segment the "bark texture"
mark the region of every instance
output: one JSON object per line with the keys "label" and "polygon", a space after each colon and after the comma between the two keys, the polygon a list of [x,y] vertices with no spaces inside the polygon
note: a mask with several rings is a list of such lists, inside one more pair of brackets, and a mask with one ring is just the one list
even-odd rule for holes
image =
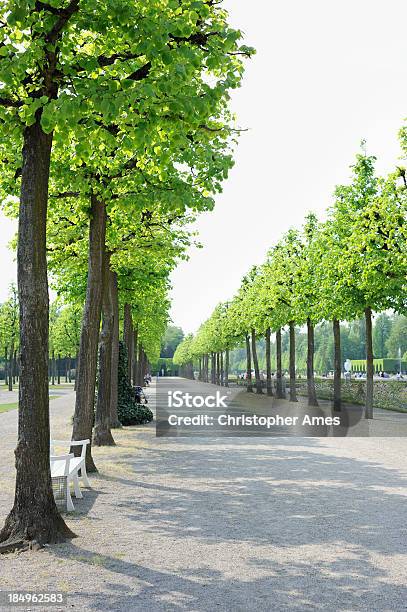
{"label": "bark texture", "polygon": [[138,354],[137,367],[137,380],[136,384],[139,386],[143,386],[143,349],[141,343],[139,342]]}
{"label": "bark texture", "polygon": [[110,428],[111,401],[112,353],[112,346],[114,322],[114,316],[113,303],[110,278],[110,254],[106,251],[104,255],[103,274],[102,316],[103,320],[99,344],[99,364],[98,387],[93,444],[100,446],[114,446],[115,444]]}
{"label": "bark texture", "polygon": [[110,409],[110,428],[121,428],[121,424],[118,418],[118,376],[119,354],[119,311],[118,288],[117,273],[110,271],[109,278],[112,299],[113,317],[112,353],[111,358],[111,386]]}
{"label": "bark texture", "polygon": [[126,303],[124,306],[124,335],[123,339],[127,349],[128,357],[128,369],[127,373],[129,382],[131,384],[133,364],[133,326],[131,308],[130,304]]}
{"label": "bark texture", "polygon": [[[92,194],[91,201],[91,215],[90,224],[87,290],[82,323],[79,353],[79,367],[73,429],[73,440],[92,439],[92,433],[94,418],[94,406],[99,332],[100,328],[102,301],[102,282],[106,229],[106,209],[104,203]],[[91,452],[91,443],[87,446],[86,465],[89,472],[97,471]],[[71,452],[78,452],[78,447],[73,447]]]}
{"label": "bark texture", "polygon": [[[18,268],[18,285],[20,316],[20,369],[18,432],[18,441],[15,453],[16,483],[14,505],[0,534],[1,552],[32,545],[59,542],[74,536],[58,512],[52,492],[50,469],[50,439],[48,377],[48,325],[49,305],[46,254],[46,229],[48,188],[52,135],[42,133],[39,114],[35,124],[25,129],[24,136],[21,194],[19,215]],[[12,370],[9,364],[9,377]]]}
{"label": "bark texture", "polygon": [[136,385],[137,383],[138,353],[138,324],[136,324],[134,328],[133,334],[132,347],[132,354],[133,358],[132,367],[132,372],[133,384]]}

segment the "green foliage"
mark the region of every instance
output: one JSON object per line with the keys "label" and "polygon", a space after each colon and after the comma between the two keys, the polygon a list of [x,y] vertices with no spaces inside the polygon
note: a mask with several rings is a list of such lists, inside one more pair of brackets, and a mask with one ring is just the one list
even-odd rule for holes
{"label": "green foliage", "polygon": [[[185,345],[183,359],[240,346],[244,337],[253,327],[258,335],[263,335],[268,327],[274,331],[285,327],[291,322],[301,326],[309,319],[315,324],[320,324],[315,344],[315,365],[321,372],[333,369],[332,319],[352,322],[342,330],[342,351],[346,358],[359,351],[361,358],[365,356],[365,322],[359,320],[367,308],[377,311],[390,309],[403,314],[407,309],[407,183],[405,170],[401,169],[385,178],[375,177],[375,158],[362,153],[356,156],[350,184],[338,186],[335,191],[335,202],[323,224],[312,214],[307,215],[302,231],[291,229],[269,251],[264,265],[252,268],[244,278],[238,291],[226,308],[218,305],[208,320],[203,323],[196,336]],[[374,346],[394,350],[397,341],[403,354],[407,348],[404,338],[404,317],[397,325],[397,340],[392,339],[387,315],[383,314],[376,327]],[[297,346],[300,362],[305,352],[300,336]],[[283,335],[283,363],[285,359],[284,346],[287,336]],[[405,134],[403,130],[403,145],[407,151]],[[323,330],[324,342],[318,342]]]}
{"label": "green foliage", "polygon": [[393,322],[392,318],[386,313],[380,313],[376,319],[373,330],[373,352],[376,357],[384,358],[392,355],[388,354],[387,342],[392,330]]}
{"label": "green foliage", "polygon": [[9,291],[10,297],[2,304],[0,304],[0,346],[4,349],[18,348],[19,332],[19,310],[17,290],[14,284],[12,284]]}
{"label": "green foliage", "polygon": [[118,417],[120,422],[125,426],[144,424],[153,420],[153,414],[147,405],[136,404],[133,390],[127,378],[127,367],[128,361],[127,350],[123,342],[120,342],[119,347],[118,387]]}
{"label": "green foliage", "polygon": [[[382,381],[374,380],[374,407],[377,408],[402,412],[407,412],[407,386],[405,382],[392,380]],[[361,380],[353,380],[351,381],[342,381],[342,395],[343,401],[350,404],[365,405],[366,382]],[[333,379],[317,379],[316,383],[317,397],[323,399],[333,399]],[[301,395],[307,395],[307,387],[306,382],[301,381],[297,381],[297,392]]]}
{"label": "green foliage", "polygon": [[[196,212],[213,209],[214,199],[233,164],[232,151],[237,135],[229,108],[230,91],[240,86],[243,70],[242,58],[251,56],[254,50],[240,43],[243,34],[228,25],[226,12],[218,4],[200,0],[178,2],[110,0],[101,4],[90,0],[46,3],[30,1],[5,0],[3,10],[7,17],[0,32],[0,158],[4,163],[0,178],[0,195],[8,214],[16,215],[16,201],[7,197],[20,192],[21,150],[24,127],[38,122],[44,132],[53,134],[48,231],[49,268],[53,285],[68,304],[84,303],[86,287],[89,215],[89,199],[91,192],[106,204],[108,215],[107,248],[111,254],[111,265],[118,277],[121,304],[131,304],[141,343],[151,362],[159,356],[161,339],[168,323],[170,273],[180,259],[185,258],[191,238],[184,228]],[[57,328],[60,313],[52,312],[51,346],[61,345],[61,335]]]}
{"label": "green foliage", "polygon": [[400,315],[396,317],[396,318],[391,327],[391,330],[389,336],[386,341],[386,345],[387,351],[389,357],[396,358],[399,356],[399,351],[402,357],[407,351],[407,317]]}
{"label": "green foliage", "polygon": [[194,338],[192,334],[188,334],[178,346],[174,354],[173,361],[174,365],[184,365],[191,362],[193,360],[194,356],[192,352],[192,349]]}
{"label": "green foliage", "polygon": [[181,328],[171,325],[169,325],[166,329],[164,337],[161,344],[161,350],[160,357],[165,358],[172,358],[177,347],[184,338],[184,334]]}

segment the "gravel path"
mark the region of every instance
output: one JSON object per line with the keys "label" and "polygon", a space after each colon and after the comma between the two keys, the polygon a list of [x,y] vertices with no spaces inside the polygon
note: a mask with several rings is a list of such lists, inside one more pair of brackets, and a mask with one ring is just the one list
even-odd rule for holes
{"label": "gravel path", "polygon": [[[35,553],[14,554],[0,557],[1,589],[52,590],[68,592],[68,607],[52,609],[139,611],[211,611],[355,610],[386,611],[407,609],[407,458],[405,438],[307,438],[224,438],[219,440],[186,438],[155,438],[154,426],[115,431],[117,447],[94,450],[100,473],[92,478],[93,490],[76,503],[77,511],[66,520],[79,537],[67,544],[54,546]],[[0,415],[2,454],[0,469],[0,518],[2,522],[13,500],[13,448],[15,444],[16,411]],[[53,435],[69,436],[74,397],[72,393],[51,403]]]}

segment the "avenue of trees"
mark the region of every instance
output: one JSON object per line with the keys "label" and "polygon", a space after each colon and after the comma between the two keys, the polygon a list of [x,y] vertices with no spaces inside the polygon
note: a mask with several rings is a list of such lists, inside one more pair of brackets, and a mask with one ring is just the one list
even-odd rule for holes
{"label": "avenue of trees", "polygon": [[[334,374],[334,410],[341,411],[341,378],[342,374],[341,321],[353,322],[362,318],[364,325],[363,343],[367,364],[365,417],[373,419],[373,365],[374,351],[393,351],[403,340],[407,310],[407,222],[407,186],[405,170],[401,167],[385,179],[375,176],[375,158],[362,152],[356,156],[350,184],[337,186],[326,222],[319,222],[313,213],[308,215],[301,230],[291,229],[271,248],[263,265],[254,267],[244,279],[233,300],[218,305],[209,319],[202,324],[195,337],[188,335],[174,354],[174,361],[183,366],[185,375],[191,375],[197,363],[201,380],[218,384],[228,384],[231,350],[244,344],[246,350],[247,392],[263,393],[257,349],[258,338],[263,338],[265,343],[266,393],[272,396],[271,335],[275,333],[276,396],[283,398],[282,330],[287,330],[290,401],[296,401],[296,340],[299,328],[306,329],[306,365],[309,405],[318,405],[315,384],[315,326],[320,323],[331,328],[332,363]],[[389,310],[397,314],[391,334]],[[401,131],[401,144],[406,153],[406,131]],[[374,311],[379,313],[374,334],[372,325]]]}
{"label": "avenue of trees", "polygon": [[[49,460],[49,408],[48,385],[49,361],[64,353],[77,361],[76,398],[72,439],[91,439],[94,444],[115,444],[111,429],[117,425],[117,373],[120,335],[127,348],[129,381],[138,382],[149,361],[157,359],[168,320],[169,275],[191,242],[186,226],[201,211],[213,209],[214,199],[233,164],[232,149],[238,133],[229,109],[230,92],[241,84],[244,57],[250,57],[254,50],[240,44],[242,33],[229,27],[222,3],[205,0],[166,1],[90,0],[3,0],[0,21],[0,200],[7,215],[18,217],[17,263],[18,267],[19,340],[7,341],[8,359],[19,345],[19,427],[16,454],[16,485],[14,505],[0,534],[0,551],[60,541],[73,536],[56,507],[52,493]],[[49,309],[48,269],[62,305]],[[86,468],[96,470],[89,445]],[[98,384],[95,416],[96,380]]]}
{"label": "avenue of trees", "polygon": [[[375,358],[388,358],[407,361],[407,316],[389,312],[384,312],[374,316],[373,329],[373,350]],[[350,322],[340,322],[342,365],[346,359],[357,360],[364,360],[366,352],[366,327],[364,317]],[[322,321],[315,326],[314,343],[314,359],[315,371],[321,375],[327,374],[333,371],[333,340],[332,327],[329,321]],[[306,373],[307,335],[305,328],[295,327],[296,358],[296,372],[302,376]],[[246,372],[246,351],[243,347],[234,349],[230,353],[230,371]],[[282,369],[288,373],[289,363],[289,328],[283,328],[282,333]],[[261,335],[257,342],[257,349],[260,369],[265,371],[266,366],[265,353],[265,340]],[[272,336],[272,349],[271,356],[272,372],[276,371],[275,348],[275,342]]]}

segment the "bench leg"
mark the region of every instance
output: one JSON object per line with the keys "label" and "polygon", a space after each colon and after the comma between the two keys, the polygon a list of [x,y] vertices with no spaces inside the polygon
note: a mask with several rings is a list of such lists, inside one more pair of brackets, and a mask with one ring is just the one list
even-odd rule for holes
{"label": "bench leg", "polygon": [[81,469],[81,478],[83,483],[85,487],[90,488],[91,488],[91,486],[86,470],[86,466],[82,466]]}
{"label": "bench leg", "polygon": [[74,511],[74,507],[71,496],[69,482],[67,482],[67,511],[70,512]]}
{"label": "bench leg", "polygon": [[81,492],[78,476],[76,473],[72,478],[73,486],[74,486],[75,496],[76,498],[81,499],[83,498],[83,496]]}

